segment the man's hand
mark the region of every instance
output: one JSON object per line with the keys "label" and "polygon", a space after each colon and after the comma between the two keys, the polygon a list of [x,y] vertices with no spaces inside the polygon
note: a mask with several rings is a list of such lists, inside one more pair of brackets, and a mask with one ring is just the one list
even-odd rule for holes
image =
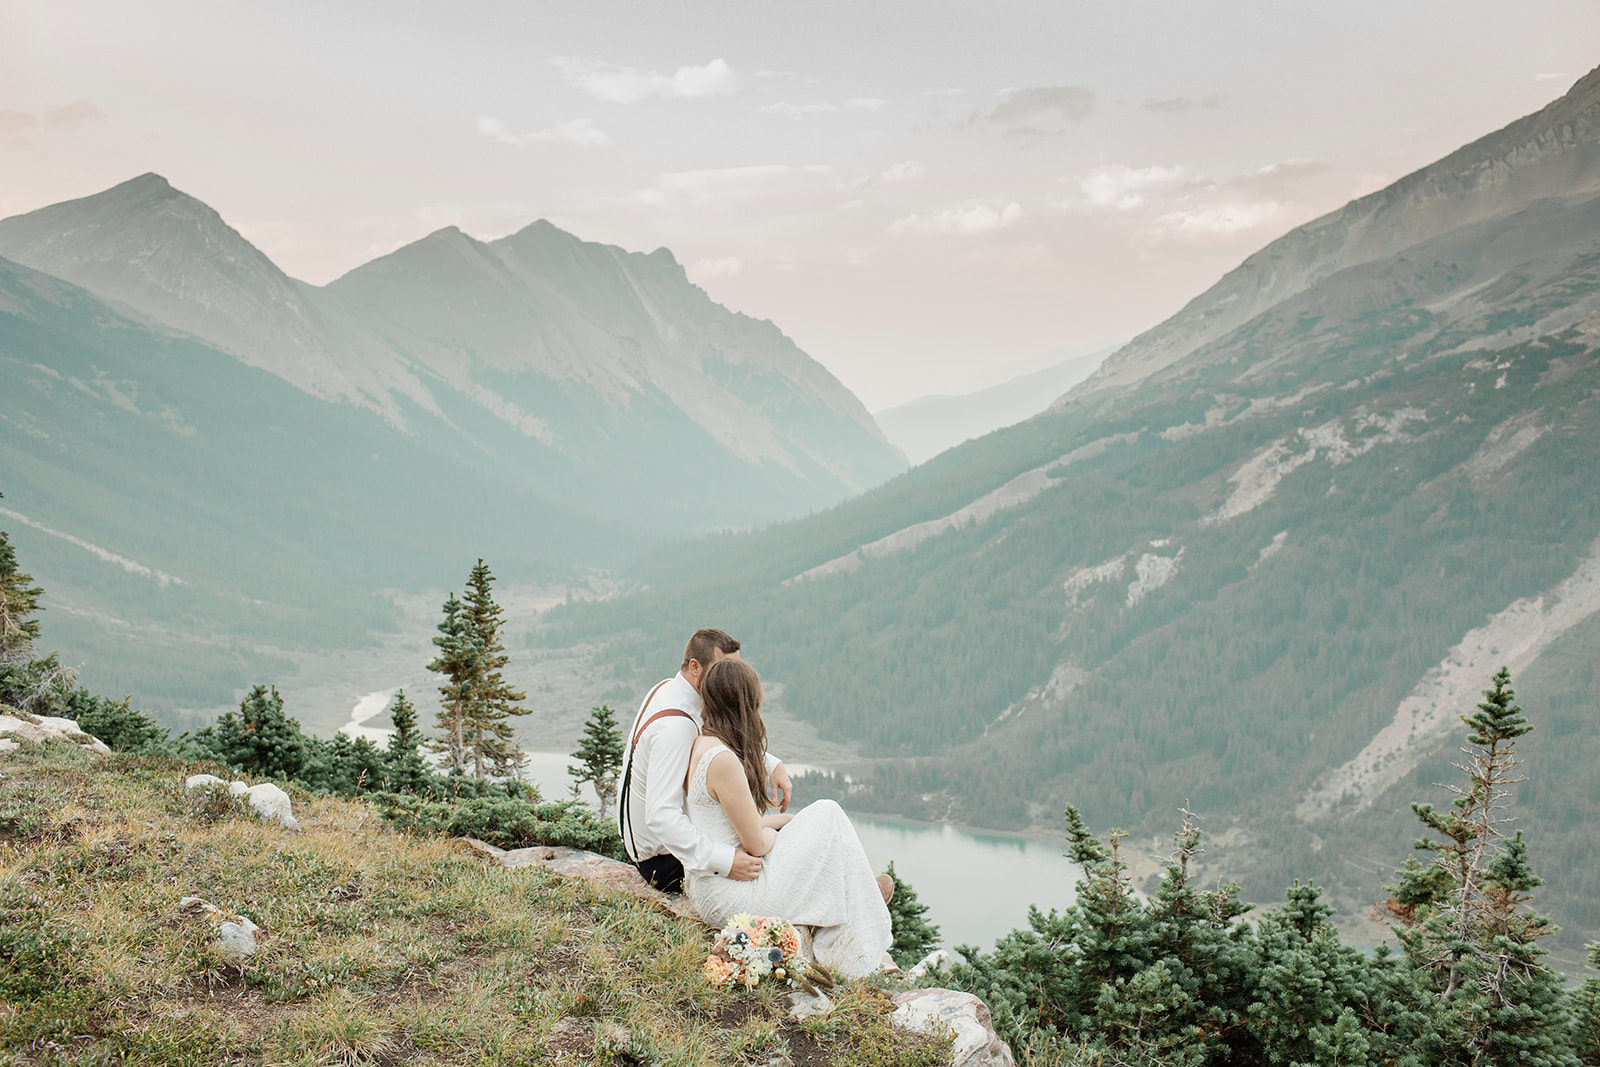
{"label": "man's hand", "polygon": [[763,865],[762,858],[750,855],[742,849],[737,849],[728,876],[731,880],[746,881],[754,880],[760,875]]}
{"label": "man's hand", "polygon": [[792,796],[792,783],[785,766],[781,762],[775,765],[771,775],[771,785],[781,792],[780,812],[787,812]]}

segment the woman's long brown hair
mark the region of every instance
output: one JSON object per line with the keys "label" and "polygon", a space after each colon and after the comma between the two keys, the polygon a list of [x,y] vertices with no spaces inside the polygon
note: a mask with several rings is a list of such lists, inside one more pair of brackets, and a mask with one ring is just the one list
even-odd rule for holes
{"label": "woman's long brown hair", "polygon": [[726,658],[712,663],[702,679],[701,690],[703,704],[702,731],[717,738],[729,747],[742,763],[758,812],[765,814],[769,806],[766,784],[765,754],[767,743],[766,729],[759,712],[763,697],[760,679],[754,668],[741,660]]}

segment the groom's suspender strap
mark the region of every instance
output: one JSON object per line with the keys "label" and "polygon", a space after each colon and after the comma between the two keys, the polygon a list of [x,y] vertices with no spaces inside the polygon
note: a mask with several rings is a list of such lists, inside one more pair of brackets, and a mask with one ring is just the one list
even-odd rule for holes
{"label": "groom's suspender strap", "polygon": [[[635,731],[628,749],[627,762],[620,789],[623,807],[624,821],[633,846],[629,854],[637,863],[637,847],[631,820],[631,770],[637,744],[647,728],[658,720],[667,717],[678,716],[693,720],[687,713],[680,709],[662,709],[643,721]],[[660,683],[647,697],[641,710],[641,714],[648,709],[650,702],[669,679]]]}

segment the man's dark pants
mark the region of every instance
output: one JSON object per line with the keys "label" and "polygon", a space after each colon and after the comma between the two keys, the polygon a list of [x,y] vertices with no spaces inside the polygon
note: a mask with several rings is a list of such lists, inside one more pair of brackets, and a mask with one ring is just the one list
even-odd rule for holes
{"label": "man's dark pants", "polygon": [[679,893],[683,892],[684,869],[680,861],[670,854],[664,854],[638,861],[634,864],[646,882],[656,888],[669,893]]}

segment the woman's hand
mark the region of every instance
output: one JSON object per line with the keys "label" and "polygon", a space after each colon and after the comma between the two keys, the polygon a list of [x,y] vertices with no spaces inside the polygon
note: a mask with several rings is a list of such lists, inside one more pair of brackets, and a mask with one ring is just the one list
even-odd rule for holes
{"label": "woman's hand", "polygon": [[795,816],[791,813],[770,811],[761,817],[761,825],[765,828],[773,830],[781,830]]}

